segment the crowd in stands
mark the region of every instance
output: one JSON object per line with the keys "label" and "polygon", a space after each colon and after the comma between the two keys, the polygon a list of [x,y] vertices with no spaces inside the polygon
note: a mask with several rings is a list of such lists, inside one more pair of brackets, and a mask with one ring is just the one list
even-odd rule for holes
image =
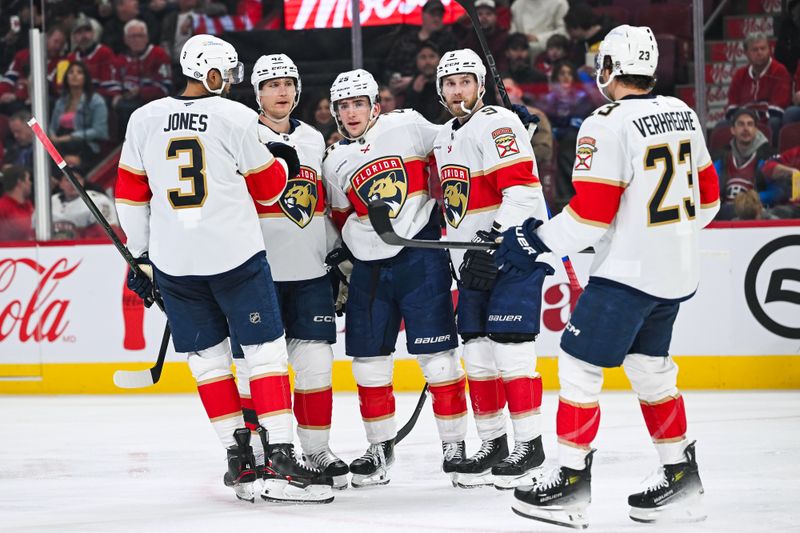
{"label": "crowd in stands", "polygon": [[[6,0],[0,8],[0,160],[3,194],[0,198],[0,240],[33,239],[31,180],[34,138],[26,123],[31,116],[30,65],[27,30],[33,25],[46,29],[47,78],[50,109],[48,134],[84,177],[121,143],[130,114],[145,103],[177,92],[182,84],[177,55],[188,38],[209,28],[270,30],[283,28],[283,2],[279,0],[47,0],[44,16],[39,1]],[[512,102],[526,105],[541,121],[532,142],[550,205],[555,213],[575,194],[570,180],[578,131],[584,118],[605,101],[594,82],[594,56],[602,39],[617,23],[636,21],[614,19],[615,0],[475,0],[478,19]],[[722,219],[800,217],[800,0],[787,0],[787,10],[776,19],[776,41],[755,33],[743,40],[748,64],[733,72],[725,118],[708,134],[712,157],[719,172],[725,205],[718,216]],[[466,15],[451,25],[444,25],[446,9],[441,0],[428,0],[421,9],[421,26],[392,27],[393,39],[376,75],[382,83],[380,93],[383,111],[411,106],[432,122],[442,123],[449,118],[436,92],[436,69],[440,56],[451,49],[469,47],[481,53],[479,41]],[[52,172],[53,212],[57,238],[80,238],[97,235],[73,190],[54,167]],[[340,140],[325,92],[304,93],[297,115],[321,131],[328,144]],[[105,206],[103,188],[88,180],[86,184]],[[499,96],[489,82],[487,99],[498,103]],[[674,84],[656,87],[661,94],[674,94]]]}

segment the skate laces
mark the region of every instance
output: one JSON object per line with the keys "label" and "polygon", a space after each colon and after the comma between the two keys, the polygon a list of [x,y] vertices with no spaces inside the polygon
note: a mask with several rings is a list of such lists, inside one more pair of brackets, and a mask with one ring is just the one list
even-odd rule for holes
{"label": "skate laces", "polygon": [[644,494],[657,491],[663,488],[667,488],[669,485],[669,480],[668,480],[663,467],[659,467],[645,478],[642,484],[645,487],[643,491]]}
{"label": "skate laces", "polygon": [[483,441],[481,446],[472,459],[479,461],[491,454],[494,448],[493,443],[495,441]]}
{"label": "skate laces", "polygon": [[296,468],[303,472],[307,474],[320,474],[321,470],[317,468],[313,467],[306,466],[303,462],[299,461],[297,457],[294,452],[294,446],[287,446],[289,447],[279,449],[279,453],[284,453],[294,464]]}
{"label": "skate laces", "polygon": [[529,442],[516,442],[513,450],[511,454],[506,458],[504,462],[515,464],[522,462],[525,458],[525,457],[529,452],[531,447]]}
{"label": "skate laces", "polygon": [[364,455],[364,458],[377,465],[386,465],[386,460],[384,450],[382,443],[376,444],[371,444]]}
{"label": "skate laces", "polygon": [[317,465],[323,470],[332,464],[340,460],[337,456],[335,456],[331,450],[327,448],[321,450],[310,455],[311,462],[315,465]]}
{"label": "skate laces", "polygon": [[555,467],[546,472],[538,481],[535,486],[537,489],[548,490],[553,488],[561,484],[562,480],[562,469],[559,467]]}
{"label": "skate laces", "polygon": [[443,452],[444,460],[448,461],[457,458],[461,458],[462,456],[460,444],[459,442],[452,442],[448,443],[443,443]]}

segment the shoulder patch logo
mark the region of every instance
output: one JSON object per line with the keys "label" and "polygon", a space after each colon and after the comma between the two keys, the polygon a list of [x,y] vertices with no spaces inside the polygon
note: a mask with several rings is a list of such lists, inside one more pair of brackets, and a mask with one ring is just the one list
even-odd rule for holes
{"label": "shoulder patch logo", "polygon": [[582,137],[577,141],[576,157],[574,170],[590,170],[594,153],[597,152],[596,141],[593,137]]}
{"label": "shoulder patch logo", "polygon": [[405,167],[401,158],[397,156],[389,156],[374,160],[364,165],[353,174],[351,181],[352,189],[365,206],[376,199],[383,199],[390,208],[390,218],[396,218],[402,208],[407,197],[408,183],[408,177]]}
{"label": "shoulder patch logo", "polygon": [[468,168],[460,165],[447,165],[441,168],[440,174],[444,203],[446,220],[451,227],[457,228],[467,212],[470,187],[470,174]]}
{"label": "shoulder patch logo", "polygon": [[516,136],[511,128],[505,127],[494,130],[491,135],[495,143],[499,158],[504,158],[521,153],[517,144]]}
{"label": "shoulder patch logo", "polygon": [[302,166],[299,174],[293,178],[289,179],[280,199],[279,204],[284,214],[301,228],[304,228],[312,219],[314,215],[318,200],[317,174],[315,170],[306,166]]}

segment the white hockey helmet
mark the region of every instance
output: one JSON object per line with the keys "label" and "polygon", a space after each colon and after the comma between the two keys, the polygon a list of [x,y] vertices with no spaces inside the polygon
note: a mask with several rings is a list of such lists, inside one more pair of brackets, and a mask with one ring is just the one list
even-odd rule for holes
{"label": "white hockey helmet", "polygon": [[292,109],[298,105],[302,88],[299,72],[293,61],[286,54],[273,54],[271,55],[262,55],[255,63],[251,76],[251,83],[253,87],[259,109],[261,109],[260,96],[260,86],[263,81],[279,78],[291,78],[295,80],[296,88],[296,92],[294,102]]}
{"label": "white hockey helmet", "polygon": [[244,77],[244,69],[242,63],[238,59],[238,54],[233,46],[220,38],[211,35],[201,34],[192,37],[184,44],[180,56],[180,62],[183,74],[192,79],[202,82],[206,90],[214,94],[219,94],[223,92],[224,84],[217,90],[211,90],[207,84],[207,75],[210,70],[217,69],[227,83],[235,84],[241,82]]}
{"label": "white hockey helmet", "polygon": [[352,140],[357,140],[365,134],[368,128],[356,138],[351,137],[347,131],[341,123],[339,119],[336,103],[344,99],[363,96],[369,99],[371,109],[370,122],[372,122],[379,114],[374,112],[374,105],[379,102],[379,87],[372,74],[362,69],[355,69],[355,70],[344,72],[339,74],[334,81],[330,89],[330,100],[332,109],[332,113],[340,133],[346,138]]}
{"label": "white hockey helmet", "polygon": [[[611,30],[600,44],[598,53],[596,57],[596,82],[601,91],[610,84],[614,77],[624,75],[634,75],[654,77],[658,63],[658,49],[655,37],[651,29],[645,26],[638,27],[627,25],[621,25]],[[611,57],[612,71],[608,79],[604,83],[600,81],[602,70],[606,57]]]}
{"label": "white hockey helmet", "polygon": [[[436,86],[440,101],[446,108],[447,106],[442,90],[442,81],[445,77],[456,74],[471,74],[475,76],[479,87],[478,92],[478,100],[480,100],[485,92],[485,87],[486,69],[480,57],[472,49],[461,49],[447,52],[441,59],[437,67],[437,79]],[[461,104],[465,112],[469,113],[473,110],[469,110]]]}

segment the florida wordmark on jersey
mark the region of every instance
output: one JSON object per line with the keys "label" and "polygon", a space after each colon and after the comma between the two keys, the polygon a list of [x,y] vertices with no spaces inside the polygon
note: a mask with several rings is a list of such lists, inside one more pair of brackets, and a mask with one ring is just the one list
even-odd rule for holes
{"label": "florida wordmark on jersey", "polygon": [[700,229],[712,220],[719,207],[719,184],[696,114],[681,100],[671,97],[646,95],[627,97],[599,108],[582,125],[579,132],[572,180],[576,193],[564,211],[538,229],[537,234],[555,252],[576,252],[594,244],[596,253],[590,271],[591,275],[623,284],[655,297],[673,300],[683,299],[693,295],[699,280],[698,234]]}
{"label": "florida wordmark on jersey", "polygon": [[267,206],[256,203],[256,209],[259,214],[268,260],[274,281],[293,281],[319,278],[326,273],[324,261],[327,252],[325,210],[326,196],[321,173],[321,164],[325,149],[325,143],[321,133],[310,125],[291,118],[291,129],[289,133],[276,133],[262,123],[258,124],[261,143],[280,142],[293,146],[297,151],[301,166],[300,174],[289,179],[277,203]]}
{"label": "florida wordmark on jersey", "polygon": [[282,160],[276,160],[259,140],[256,113],[239,103],[215,96],[198,98],[166,97],[147,104],[134,112],[129,122],[121,155],[115,197],[121,225],[128,238],[128,247],[136,257],[147,250],[157,269],[174,276],[219,274],[236,268],[265,247],[253,200],[266,204],[275,203],[286,183],[286,168]]}
{"label": "florida wordmark on jersey", "polygon": [[405,108],[381,115],[359,142],[342,141],[328,148],[323,163],[323,174],[329,188],[331,204],[334,214],[352,211],[342,228],[342,238],[355,257],[363,261],[387,259],[398,254],[402,248],[385,244],[379,237],[368,220],[367,206],[371,200],[382,199],[390,206],[390,216],[395,232],[402,237],[413,238],[429,221],[435,202],[429,194],[428,179],[428,163],[436,134],[441,126],[431,124],[415,111]]}
{"label": "florida wordmark on jersey", "polygon": [[[514,113],[502,107],[487,106],[474,113],[463,125],[455,118],[442,127],[434,143],[434,154],[437,162],[442,188],[447,229],[447,239],[470,241],[478,230],[488,231],[494,227],[500,231],[520,223],[532,216],[546,220],[547,211],[538,177],[538,169],[526,129]],[[456,272],[462,262],[465,250],[450,250]]]}

